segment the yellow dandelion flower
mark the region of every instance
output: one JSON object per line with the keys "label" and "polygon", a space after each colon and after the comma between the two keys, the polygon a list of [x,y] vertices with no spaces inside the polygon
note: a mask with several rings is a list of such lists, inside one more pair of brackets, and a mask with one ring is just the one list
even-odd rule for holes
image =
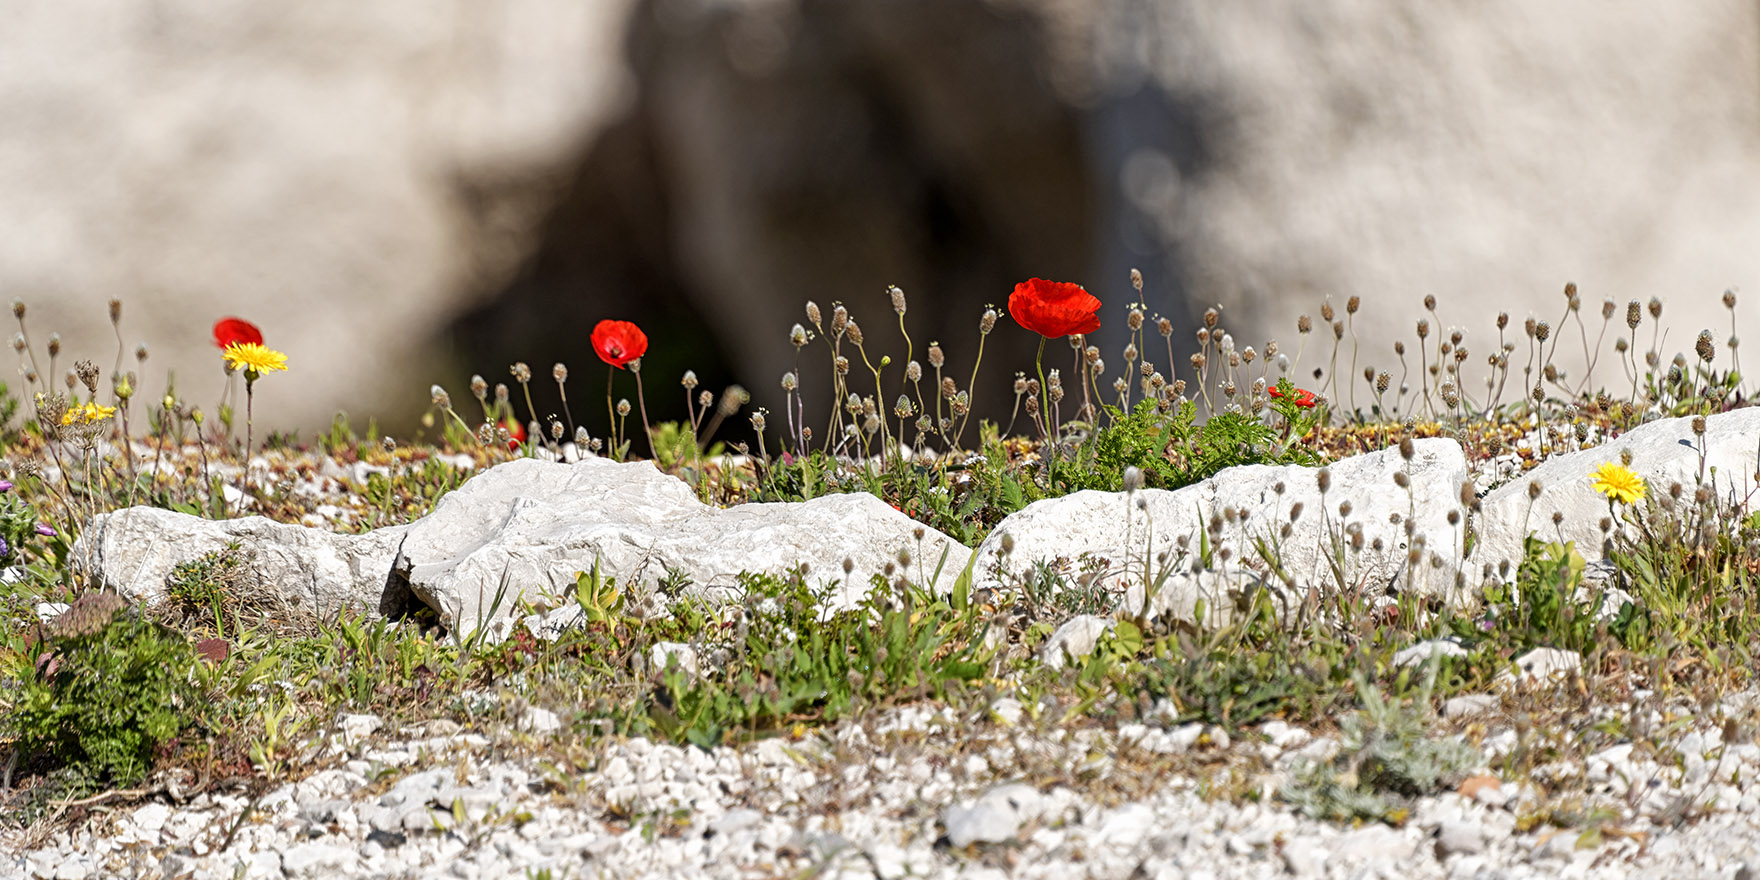
{"label": "yellow dandelion flower", "polygon": [[90,401],[80,406],[70,407],[62,416],[60,422],[61,426],[70,426],[76,423],[83,424],[92,424],[110,417],[116,412],[116,408],[102,405]]}
{"label": "yellow dandelion flower", "polygon": [[1591,487],[1613,501],[1630,504],[1642,499],[1646,492],[1646,484],[1630,469],[1614,462],[1608,462],[1601,465],[1591,476]]}
{"label": "yellow dandelion flower", "polygon": [[267,372],[286,370],[287,356],[283,353],[269,348],[259,343],[232,343],[224,349],[223,355],[229,366],[246,372],[259,374]]}

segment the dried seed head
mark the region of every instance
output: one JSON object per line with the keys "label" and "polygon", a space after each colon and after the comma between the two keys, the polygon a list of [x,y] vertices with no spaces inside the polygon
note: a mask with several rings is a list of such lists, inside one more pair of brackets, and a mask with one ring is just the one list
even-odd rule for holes
{"label": "dried seed head", "polygon": [[79,360],[75,365],[74,369],[80,382],[85,385],[89,393],[96,394],[99,369],[91,360]]}
{"label": "dried seed head", "polygon": [[1694,434],[1702,436],[1706,430],[1706,418],[1702,415],[1697,415],[1692,418],[1691,427]]}
{"label": "dried seed head", "polygon": [[511,374],[518,383],[524,384],[530,381],[531,377],[531,371],[528,365],[523,362],[517,362],[510,367]]}
{"label": "dried seed head", "polygon": [[1339,503],[1338,508],[1339,517],[1344,518],[1348,517],[1354,508],[1351,502],[1347,499]]}
{"label": "dried seed head", "polygon": [[95,635],[103,631],[115,618],[116,614],[128,607],[128,602],[118,594],[106,592],[89,592],[80,595],[66,610],[46,624],[44,628],[53,639],[69,639]]}
{"label": "dried seed head", "polygon": [[835,335],[842,335],[845,331],[849,321],[848,310],[841,304],[834,304],[831,322],[831,332]]}
{"label": "dried seed head", "polygon": [[441,385],[435,384],[431,386],[430,392],[432,405],[441,409],[451,409],[450,395]]}
{"label": "dried seed head", "polygon": [[802,348],[807,345],[810,339],[808,332],[801,324],[796,323],[792,325],[789,335],[790,342],[797,350]]}
{"label": "dried seed head", "polygon": [[1354,295],[1348,298],[1346,304],[1346,313],[1353,315],[1359,310],[1361,302],[1360,296]]}
{"label": "dried seed head", "polygon": [[1323,302],[1320,308],[1321,319],[1326,322],[1330,322],[1334,320],[1334,311],[1329,301]]}
{"label": "dried seed head", "polygon": [[25,317],[27,309],[25,303],[19,299],[15,299],[12,303],[12,310],[15,318],[21,320]]}
{"label": "dried seed head", "polygon": [[508,386],[503,383],[497,383],[494,389],[494,393],[495,399],[498,405],[504,405],[508,403],[510,397]]}
{"label": "dried seed head", "polygon": [[16,353],[22,354],[27,346],[25,335],[21,332],[14,335],[12,343]]}
{"label": "dried seed head", "polygon": [[57,357],[61,349],[61,339],[58,333],[51,333],[48,338],[46,347],[49,355],[52,358]]}
{"label": "dried seed head", "polygon": [[1507,328],[1509,317],[1507,312],[1500,312],[1497,317],[1496,322],[1497,328],[1501,331]]}
{"label": "dried seed head", "polygon": [[994,328],[998,318],[997,312],[992,308],[987,308],[981,317],[979,327],[981,335],[988,335]]}
{"label": "dried seed head", "polygon": [[1395,483],[1399,488],[1404,489],[1409,488],[1410,484],[1410,478],[1408,473],[1402,470],[1394,472],[1393,477]]}
{"label": "dried seed head", "polygon": [[1203,369],[1207,360],[1204,354],[1200,353],[1194,353],[1190,358],[1190,362],[1193,368],[1199,370]]}
{"label": "dried seed head", "polygon": [[1028,386],[1028,382],[1023,373],[1017,373],[1013,383],[1013,391],[1017,396],[1026,393]]}
{"label": "dried seed head", "polygon": [[903,316],[907,310],[907,304],[904,291],[899,286],[893,285],[888,288],[888,294],[893,308],[896,314]]}
{"label": "dried seed head", "polygon": [[957,392],[957,387],[953,378],[949,377],[944,377],[940,384],[940,391],[943,398],[952,399]]}
{"label": "dried seed head", "polygon": [[[698,378],[693,370],[687,369],[681,378],[681,386],[688,391],[695,389],[699,383]],[[687,395],[687,403],[688,401],[688,393]]]}
{"label": "dried seed head", "polygon": [[1428,320],[1421,319],[1416,322],[1416,333],[1421,340],[1428,337],[1430,328]]}
{"label": "dried seed head", "polygon": [[1143,286],[1143,280],[1141,272],[1135,268],[1130,269],[1130,281],[1134,289],[1140,293]]}
{"label": "dried seed head", "polygon": [[1535,338],[1542,342],[1546,341],[1549,337],[1550,333],[1550,327],[1549,322],[1543,321],[1538,321],[1535,326]]}
{"label": "dried seed head", "polygon": [[1662,311],[1663,305],[1662,301],[1657,297],[1653,297],[1649,300],[1648,307],[1648,311],[1653,320],[1659,320]]}
{"label": "dried seed head", "polygon": [[767,421],[765,411],[761,409],[750,414],[750,421],[753,428],[757,433],[761,434],[766,430]]}
{"label": "dried seed head", "polygon": [[1460,486],[1459,491],[1459,498],[1461,507],[1472,508],[1477,500],[1477,494],[1471,481],[1463,481]]}
{"label": "dried seed head", "polygon": [[822,329],[821,318],[821,311],[815,302],[810,300],[806,302],[805,309],[806,314],[810,323],[814,325],[815,329]]}
{"label": "dried seed head", "polygon": [[1704,330],[1697,336],[1696,351],[1701,360],[1708,364],[1715,358],[1715,349],[1710,330]]}
{"label": "dried seed head", "polygon": [[621,417],[627,417],[631,411],[631,403],[625,398],[620,398],[617,402],[616,409],[617,415]]}
{"label": "dried seed head", "polygon": [[552,375],[555,381],[560,385],[565,383],[568,375],[568,369],[565,364],[559,362],[553,365]]}
{"label": "dried seed head", "polygon": [[850,362],[847,356],[838,355],[834,360],[834,368],[837,374],[841,376],[849,374],[850,368]]}
{"label": "dried seed head", "polygon": [[1629,329],[1635,329],[1641,321],[1641,310],[1642,306],[1638,300],[1634,299],[1629,301],[1626,311],[1626,323]]}
{"label": "dried seed head", "polygon": [[1375,379],[1375,387],[1378,393],[1383,393],[1387,391],[1390,385],[1391,378],[1390,373],[1383,371],[1378,374]]}
{"label": "dried seed head", "polygon": [[1330,490],[1331,484],[1331,476],[1329,468],[1321,468],[1316,475],[1317,484],[1319,491],[1323,494]]}
{"label": "dried seed head", "polygon": [[1435,311],[1436,301],[1434,295],[1425,295],[1423,302],[1424,308],[1428,311]]}
{"label": "dried seed head", "polygon": [[1100,359],[1100,351],[1098,346],[1090,345],[1083,350],[1082,354],[1084,362],[1091,366]]}
{"label": "dried seed head", "polygon": [[563,435],[565,428],[561,421],[552,419],[549,427],[551,436],[553,440],[559,442]]}
{"label": "dried seed head", "polygon": [[927,351],[927,360],[932,368],[938,370],[944,366],[945,362],[944,352],[940,346],[936,343],[931,343]]}
{"label": "dried seed head", "polygon": [[1247,363],[1251,363],[1256,359],[1257,354],[1252,346],[1246,346],[1240,353],[1241,358]]}
{"label": "dried seed head", "polygon": [[1141,469],[1135,466],[1129,466],[1123,471],[1122,487],[1124,492],[1133,493],[1142,486],[1143,476]]}
{"label": "dried seed head", "polygon": [[1173,326],[1171,320],[1165,317],[1159,317],[1156,322],[1157,331],[1165,338],[1170,338],[1173,332]]}
{"label": "dried seed head", "polygon": [[1213,307],[1206,309],[1203,315],[1203,322],[1205,327],[1210,328],[1214,328],[1217,324],[1219,320],[1219,312],[1217,308]]}
{"label": "dried seed head", "polygon": [[1311,318],[1307,315],[1300,315],[1297,320],[1297,329],[1299,334],[1308,334],[1311,330],[1312,325]]}
{"label": "dried seed head", "polygon": [[[1128,343],[1122,352],[1124,359],[1128,362],[1134,362],[1138,359],[1139,352],[1134,343]],[[1098,349],[1094,347],[1095,357],[1098,358]]]}
{"label": "dried seed head", "polygon": [[1402,438],[1398,445],[1399,452],[1402,458],[1407,461],[1412,460],[1415,455],[1415,444],[1412,438],[1408,436]]}
{"label": "dried seed head", "polygon": [[472,375],[470,382],[470,388],[474,397],[480,401],[485,401],[488,393],[488,386],[486,380],[480,375]]}
{"label": "dried seed head", "polygon": [[574,441],[577,447],[583,448],[587,446],[591,437],[584,426],[577,426],[574,435]]}
{"label": "dried seed head", "polygon": [[905,371],[905,376],[907,380],[913,383],[919,382],[922,377],[922,368],[919,362],[913,359],[907,363]]}
{"label": "dried seed head", "polygon": [[1617,309],[1617,305],[1615,301],[1611,299],[1605,299],[1602,308],[1602,315],[1605,320],[1611,320]]}
{"label": "dried seed head", "polygon": [[1393,348],[1396,355],[1402,358],[1405,352],[1405,347],[1402,340],[1396,340],[1393,344]]}
{"label": "dried seed head", "polygon": [[1531,480],[1528,486],[1528,495],[1531,501],[1538,499],[1542,491],[1542,486],[1539,480]]}
{"label": "dried seed head", "polygon": [[1141,330],[1145,317],[1141,309],[1133,307],[1129,312],[1127,316],[1127,325],[1131,331]]}
{"label": "dried seed head", "polygon": [[1298,522],[1304,508],[1304,504],[1300,501],[1296,501],[1291,504],[1288,516],[1291,523]]}
{"label": "dried seed head", "polygon": [[1341,339],[1344,331],[1344,326],[1342,322],[1338,321],[1333,321],[1332,328],[1336,339]]}
{"label": "dried seed head", "polygon": [[853,318],[848,320],[845,329],[845,335],[849,338],[851,342],[859,347],[863,344],[863,334],[857,322]]}
{"label": "dried seed head", "polygon": [[795,391],[798,386],[797,375],[792,371],[784,373],[780,381],[781,388],[787,393],[791,393]]}
{"label": "dried seed head", "polygon": [[714,396],[709,390],[705,389],[699,392],[697,401],[699,408],[705,410],[709,408],[714,401]]}
{"label": "dried seed head", "polygon": [[1734,288],[1725,290],[1722,296],[1722,303],[1728,309],[1732,310],[1736,307],[1737,299],[1736,292]]}
{"label": "dried seed head", "polygon": [[[724,418],[733,415],[742,406],[750,401],[750,395],[742,386],[735,384],[727,387],[721,396],[718,407],[718,411]],[[626,406],[627,401],[623,401]]]}

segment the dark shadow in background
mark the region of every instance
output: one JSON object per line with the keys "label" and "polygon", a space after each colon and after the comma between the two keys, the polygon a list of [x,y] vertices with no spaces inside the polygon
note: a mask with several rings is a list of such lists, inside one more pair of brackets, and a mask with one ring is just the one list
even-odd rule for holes
{"label": "dark shadow in background", "polygon": [[[1182,174],[1199,174],[1205,151],[1184,129],[1191,115],[1151,91],[1099,109],[1070,106],[1047,82],[1043,22],[975,0],[803,0],[796,8],[703,10],[696,5],[650,0],[635,11],[627,40],[637,95],[629,116],[602,133],[583,154],[566,194],[544,223],[538,245],[511,282],[453,328],[458,352],[495,383],[517,359],[531,363],[540,416],[560,411],[549,365],[570,365],[569,400],[575,419],[600,436],[605,427],[605,367],[592,355],[587,333],[601,317],[637,321],[653,343],[642,372],[654,421],[684,418],[680,374],[692,368],[709,389],[742,382],[768,410],[772,435],[785,427],[779,377],[797,364],[787,333],[813,299],[829,319],[832,303],[843,301],[863,326],[871,360],[889,353],[882,407],[889,411],[903,381],[905,346],[885,288],[897,283],[910,297],[905,321],[925,370],[924,398],[934,394],[925,346],[941,341],[950,375],[965,389],[977,350],[979,317],[987,303],[1002,307],[1015,283],[1034,276],[1083,282],[1104,299],[1106,386],[1119,372],[1128,263],[1145,267],[1152,304],[1179,324],[1176,347],[1189,348],[1191,325],[1173,255],[1121,200],[1117,169],[1144,136],[1177,152]],[[987,341],[975,394],[979,417],[1008,422],[1015,371],[1031,371],[1038,338],[1004,318]],[[816,340],[800,359],[810,424],[822,440],[829,418],[830,352]],[[853,388],[872,395],[875,383],[850,350]],[[1048,349],[1047,366],[1069,368],[1072,353],[1059,342]],[[750,439],[744,413],[725,436]],[[617,395],[634,398],[634,382],[622,374]]]}

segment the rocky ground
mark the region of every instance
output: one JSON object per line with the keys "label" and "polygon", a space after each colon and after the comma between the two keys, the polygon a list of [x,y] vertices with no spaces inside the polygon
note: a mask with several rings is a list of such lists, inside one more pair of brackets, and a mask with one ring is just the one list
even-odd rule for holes
{"label": "rocky ground", "polygon": [[[1692,707],[1618,707],[1668,732],[1652,744],[1615,744],[1578,761],[1545,765],[1530,784],[1501,783],[1489,771],[1530,740],[1504,709],[1520,701],[1513,695],[1460,698],[1453,723],[1478,744],[1484,766],[1451,792],[1415,799],[1403,824],[1348,825],[1306,818],[1273,794],[1305,761],[1326,760],[1341,747],[1338,738],[1271,721],[1235,737],[1201,725],[1165,726],[1155,716],[1114,729],[1041,725],[1008,698],[992,703],[987,718],[963,718],[931,707],[909,707],[831,729],[711,751],[631,740],[565,745],[558,760],[554,715],[531,709],[516,728],[492,737],[441,720],[390,731],[373,715],[340,715],[299,776],[254,796],[244,790],[181,799],[176,779],[161,779],[152,795],[105,804],[79,829],[32,841],[9,839],[0,875],[19,878],[508,877],[1339,877],[1753,877],[1760,868],[1760,747],[1741,723],[1707,724],[1714,716],[1752,717],[1753,698],[1732,698],[1708,715]],[[1723,731],[1745,730],[1738,743],[1723,743]]]}

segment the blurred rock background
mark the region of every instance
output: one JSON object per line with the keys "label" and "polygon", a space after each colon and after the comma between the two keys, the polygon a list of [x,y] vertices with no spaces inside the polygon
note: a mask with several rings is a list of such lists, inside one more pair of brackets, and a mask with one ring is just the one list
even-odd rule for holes
{"label": "blurred rock background", "polygon": [[[1410,334],[1425,293],[1437,296],[1440,324],[1464,326],[1477,365],[1493,348],[1496,310],[1559,322],[1566,280],[1580,284],[1592,339],[1602,299],[1665,298],[1670,354],[1703,327],[1729,332],[1717,297],[1760,276],[1760,8],[1731,0],[1654,3],[1342,0],[1338,3],[1036,0],[392,0],[267,6],[242,0],[165,0],[139,4],[30,0],[8,7],[0,47],[0,296],[25,300],[36,345],[59,331],[64,357],[115,358],[105,301],[123,299],[125,347],[149,341],[143,391],[156,397],[169,370],[194,403],[217,399],[221,377],[207,329],[222,314],[250,317],[290,356],[292,372],[260,385],[259,414],[308,437],[339,409],[408,432],[437,381],[463,401],[471,372],[502,382],[515,359],[533,364],[541,411],[556,410],[550,363],[567,362],[574,415],[601,431],[603,372],[585,338],[599,317],[637,320],[655,343],[643,371],[655,419],[682,417],[677,377],[688,366],[713,387],[737,380],[779,414],[778,377],[796,363],[786,335],[807,301],[848,303],[877,350],[903,354],[885,287],[905,288],[916,349],[939,339],[961,384],[975,352],[977,316],[1029,275],[1080,281],[1107,303],[1101,346],[1116,376],[1130,267],[1144,270],[1148,309],[1174,319],[1179,361],[1192,349],[1193,317],[1216,303],[1240,345],[1275,337],[1293,351],[1295,317],[1360,294],[1360,364],[1393,367],[1390,338]],[[1030,368],[1035,339],[1006,320],[988,342],[979,397],[1006,411],[1013,371]],[[826,388],[826,357],[809,348],[803,381],[810,396]],[[1331,345],[1319,329],[1298,371],[1306,381]]]}

